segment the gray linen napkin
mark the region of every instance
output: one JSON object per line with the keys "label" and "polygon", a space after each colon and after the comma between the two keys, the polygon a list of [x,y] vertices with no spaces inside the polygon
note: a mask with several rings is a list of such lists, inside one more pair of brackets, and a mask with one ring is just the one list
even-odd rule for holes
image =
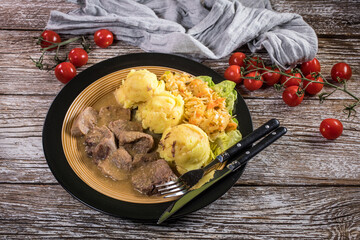
{"label": "gray linen napkin", "polygon": [[58,11],[52,11],[46,28],[65,34],[93,34],[96,30],[104,28],[108,29],[114,33],[118,39],[140,47],[145,51],[170,53],[190,56],[194,58],[203,58],[218,59],[226,56],[239,47],[247,43],[252,52],[265,48],[268,52],[272,61],[282,67],[292,66],[299,62],[310,60],[316,56],[318,40],[314,30],[304,21],[300,15],[289,13],[279,13],[272,10],[269,0],[142,0],[67,0],[80,5],[80,8],[66,14]]}

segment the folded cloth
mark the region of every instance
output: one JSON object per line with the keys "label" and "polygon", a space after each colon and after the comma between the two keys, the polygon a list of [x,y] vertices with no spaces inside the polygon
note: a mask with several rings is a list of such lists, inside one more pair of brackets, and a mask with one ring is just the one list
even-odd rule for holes
{"label": "folded cloth", "polygon": [[77,35],[86,34],[92,34],[99,29],[106,28],[113,32],[118,39],[140,47],[145,51],[171,53],[190,56],[194,58],[204,58],[217,59],[225,57],[238,48],[247,43],[252,52],[265,48],[273,62],[284,68],[295,65],[297,63],[313,59],[317,51],[317,37],[315,32],[299,15],[291,13],[279,13],[272,10],[269,0],[130,0],[67,0],[80,5],[80,8],[66,14],[58,11],[52,11],[46,28],[54,30],[60,33]]}

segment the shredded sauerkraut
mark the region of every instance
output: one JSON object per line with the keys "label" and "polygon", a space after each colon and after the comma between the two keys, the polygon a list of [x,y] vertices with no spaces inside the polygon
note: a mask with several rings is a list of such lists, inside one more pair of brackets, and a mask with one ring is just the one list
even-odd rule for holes
{"label": "shredded sauerkraut", "polygon": [[168,71],[161,76],[160,80],[164,80],[166,89],[176,96],[181,95],[185,101],[184,121],[197,126],[204,130],[212,141],[221,133],[237,129],[237,123],[234,122],[226,106],[226,99],[219,96],[219,94],[209,87],[207,82],[205,82],[188,74],[184,73],[181,74]]}

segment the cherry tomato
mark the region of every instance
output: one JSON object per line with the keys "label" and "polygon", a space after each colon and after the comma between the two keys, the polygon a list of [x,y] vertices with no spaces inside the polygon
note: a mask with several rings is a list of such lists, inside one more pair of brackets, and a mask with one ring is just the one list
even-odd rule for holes
{"label": "cherry tomato", "polygon": [[55,74],[58,80],[61,82],[65,84],[67,83],[76,76],[76,69],[74,65],[72,63],[68,62],[61,62],[63,63],[58,64],[55,69]]}
{"label": "cherry tomato", "polygon": [[225,79],[232,81],[238,84],[242,82],[241,70],[240,66],[236,65],[231,65],[225,70],[224,75]]}
{"label": "cherry tomato", "polygon": [[88,60],[88,56],[87,52],[84,49],[80,48],[73,48],[68,55],[69,61],[76,67],[80,67],[86,64]]}
{"label": "cherry tomato", "polygon": [[321,68],[319,61],[315,58],[313,60],[306,62],[302,63],[301,68],[301,70],[305,77],[311,73],[316,72],[316,73],[320,72]]}
{"label": "cherry tomato", "polygon": [[303,90],[298,86],[291,86],[287,88],[286,88],[283,93],[282,96],[283,100],[288,106],[293,107],[294,107],[300,104],[302,101],[304,97],[304,96],[303,92],[299,97],[297,94],[298,90]]}
{"label": "cherry tomato", "polygon": [[[51,46],[53,42],[54,43],[59,43],[61,42],[61,38],[60,37],[56,32],[49,30],[45,30],[41,35],[42,39],[47,40],[45,41],[41,41],[40,46],[41,44],[41,48],[45,48]],[[57,48],[55,47],[53,48],[46,50],[48,51],[54,50]],[[46,42],[47,41],[49,42]]]}
{"label": "cherry tomato", "polygon": [[296,77],[299,77],[297,78],[287,77],[287,76],[282,75],[281,78],[281,84],[284,84],[286,88],[287,87],[294,86],[299,86],[301,82],[301,79],[297,79],[300,78],[301,78],[301,74],[297,72],[292,72],[294,71],[290,69],[285,71],[286,74]]}
{"label": "cherry tomato", "polygon": [[343,62],[341,62],[334,65],[331,70],[331,76],[334,81],[339,82],[339,78],[341,80],[348,80],[350,79],[352,75],[352,71],[349,65]]}
{"label": "cherry tomato", "polygon": [[250,58],[248,64],[247,62],[246,70],[252,70],[256,69],[256,67],[262,68],[263,66],[263,62],[261,57],[257,57],[255,56]]}
{"label": "cherry tomato", "polygon": [[[304,90],[309,94],[314,95],[320,92],[323,88],[323,85],[325,84],[311,82],[309,81],[304,80],[303,85]],[[314,73],[306,76],[306,79],[312,80],[313,81],[324,82],[322,77],[316,75],[316,73]]]}
{"label": "cherry tomato", "polygon": [[241,67],[245,67],[245,63],[244,60],[246,57],[246,55],[244,53],[240,52],[236,52],[232,54],[229,60],[229,65],[237,65]]}
{"label": "cherry tomato", "polygon": [[266,67],[267,69],[275,71],[276,72],[262,71],[262,73],[265,73],[262,76],[264,80],[267,85],[272,86],[277,83],[278,83],[281,77],[280,70],[278,68]]}
{"label": "cherry tomato", "polygon": [[259,78],[259,80],[255,79],[244,79],[244,85],[249,91],[253,91],[258,89],[262,87],[263,83],[263,78],[256,70],[255,72],[251,72],[244,77],[255,77]]}
{"label": "cherry tomato", "polygon": [[102,29],[97,31],[96,31],[94,35],[94,40],[97,46],[101,47],[102,48],[106,48],[112,44],[113,42],[113,33],[106,29]]}
{"label": "cherry tomato", "polygon": [[323,120],[320,125],[320,131],[324,138],[331,140],[338,138],[342,133],[343,131],[343,126],[342,124],[339,120],[331,118],[329,118]]}

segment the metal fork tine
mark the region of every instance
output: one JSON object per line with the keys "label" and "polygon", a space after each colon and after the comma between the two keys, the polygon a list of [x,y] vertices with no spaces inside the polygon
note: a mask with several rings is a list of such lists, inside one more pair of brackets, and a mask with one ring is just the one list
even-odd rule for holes
{"label": "metal fork tine", "polygon": [[184,184],[181,184],[179,181],[178,183],[171,185],[170,185],[166,187],[158,188],[159,193],[160,192],[163,192],[171,189],[180,187]]}
{"label": "metal fork tine", "polygon": [[170,181],[163,184],[156,185],[155,187],[157,188],[164,187],[170,185],[175,184],[179,182],[179,179],[175,179],[177,180]]}
{"label": "metal fork tine", "polygon": [[176,192],[183,190],[184,190],[185,186],[183,185],[181,186],[180,186],[176,188],[169,190],[165,192],[160,192],[161,195],[164,195]]}
{"label": "metal fork tine", "polygon": [[181,191],[168,195],[164,196],[164,198],[167,198],[179,196],[183,195],[188,192],[188,189],[186,189]]}

